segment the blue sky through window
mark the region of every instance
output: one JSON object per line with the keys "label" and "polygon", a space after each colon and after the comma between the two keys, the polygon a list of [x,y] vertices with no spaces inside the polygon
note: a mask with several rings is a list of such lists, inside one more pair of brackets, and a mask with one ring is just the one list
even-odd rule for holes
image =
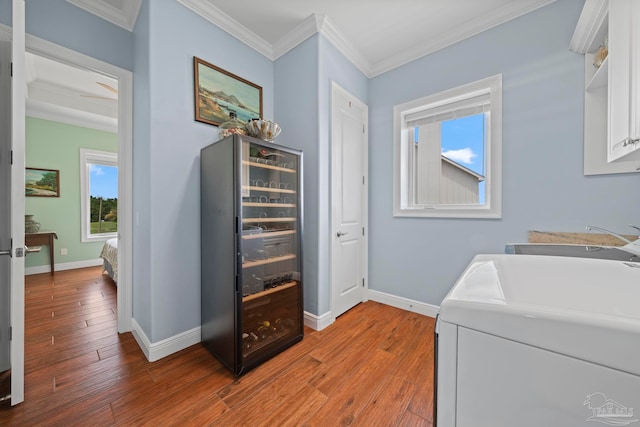
{"label": "blue sky through window", "polygon": [[484,176],[484,114],[480,114],[442,122],[441,132],[442,154],[446,157]]}
{"label": "blue sky through window", "polygon": [[102,197],[103,199],[114,198],[118,198],[117,170],[119,169],[115,166],[110,166],[99,164],[90,164],[90,195],[94,197]]}
{"label": "blue sky through window", "polygon": [[[484,123],[485,119],[484,114],[479,114],[456,119],[441,122],[441,134],[442,154],[448,158],[483,176],[485,175],[485,128]],[[479,203],[484,205],[485,199],[485,183],[484,181],[479,184]]]}

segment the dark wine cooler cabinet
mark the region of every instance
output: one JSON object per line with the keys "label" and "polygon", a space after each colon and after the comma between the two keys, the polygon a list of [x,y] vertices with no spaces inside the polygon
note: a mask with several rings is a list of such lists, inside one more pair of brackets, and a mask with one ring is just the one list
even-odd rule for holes
{"label": "dark wine cooler cabinet", "polygon": [[302,152],[237,134],[223,139],[201,150],[201,294],[202,340],[206,348],[237,376],[241,375],[299,341],[303,338],[302,275]]}

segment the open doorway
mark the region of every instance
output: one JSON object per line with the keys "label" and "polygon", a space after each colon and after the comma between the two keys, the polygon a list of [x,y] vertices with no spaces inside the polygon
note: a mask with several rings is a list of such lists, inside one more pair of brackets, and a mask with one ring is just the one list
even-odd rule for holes
{"label": "open doorway", "polygon": [[[118,80],[87,69],[73,66],[32,53],[26,53],[27,90],[26,117],[25,233],[25,241],[29,249],[25,264],[26,275],[102,265],[102,245],[109,241],[118,241]],[[117,258],[109,260],[109,271],[117,275]]]}
{"label": "open doorway", "polygon": [[[118,272],[117,279],[117,332],[126,332],[131,330],[132,310],[132,140],[132,114],[133,98],[132,73],[128,71],[88,56],[40,39],[27,37],[26,52],[88,73],[87,82],[88,90],[76,94],[84,103],[95,102],[97,106],[108,102],[115,104],[116,118],[111,120],[111,125],[117,135],[117,185],[118,189],[117,214],[117,230],[115,234],[118,238],[117,261]],[[92,118],[96,120],[97,112],[85,112],[85,116],[92,113]],[[99,119],[108,126],[109,120]],[[80,165],[79,153],[75,160]],[[100,108],[109,109],[104,104]],[[79,176],[77,187],[80,188]],[[113,101],[107,99],[118,99]]]}
{"label": "open doorway", "polygon": [[[118,79],[78,65],[28,52],[26,58],[28,92],[26,113],[26,186],[25,215],[31,215],[25,222],[25,242],[53,231],[55,239],[39,251],[30,252],[25,261],[26,284],[25,311],[25,374],[29,376],[55,365],[64,364],[66,359],[83,359],[84,353],[78,353],[78,342],[85,349],[93,345],[103,348],[108,340],[117,341],[120,311],[117,307],[118,258],[119,212],[130,210],[130,204],[122,203],[119,191],[120,163]],[[56,188],[46,188],[42,176],[57,175],[52,184]],[[48,341],[47,348],[41,348],[40,342]],[[102,274],[103,266],[108,275]]]}
{"label": "open doorway", "polygon": [[[117,80],[118,97],[117,102],[118,183],[118,228],[119,246],[118,250],[119,270],[117,301],[117,332],[129,332],[132,327],[132,162],[132,146],[133,76],[131,72],[118,67],[36,37],[27,35],[24,51],[74,67],[92,71]],[[11,346],[12,371],[18,372],[21,378],[23,375],[24,341],[23,322],[13,324],[13,342],[18,344]],[[24,313],[24,299],[11,297],[10,313]],[[0,25],[0,40],[11,41],[11,29]],[[18,403],[23,400],[19,392],[21,387],[16,386],[16,396],[11,398],[12,402]],[[17,139],[19,145],[12,148],[24,154],[24,143]],[[11,378],[12,394],[14,389],[13,384],[22,384],[22,382]],[[21,80],[26,83],[25,72],[21,72]],[[4,126],[2,128],[11,133],[11,126]],[[12,197],[9,202],[10,207],[16,204]],[[18,201],[18,205],[23,206],[24,199]],[[20,277],[24,271],[20,268]],[[13,107],[7,111],[14,112]],[[21,215],[25,213],[21,208]],[[16,111],[24,111],[20,108]]]}

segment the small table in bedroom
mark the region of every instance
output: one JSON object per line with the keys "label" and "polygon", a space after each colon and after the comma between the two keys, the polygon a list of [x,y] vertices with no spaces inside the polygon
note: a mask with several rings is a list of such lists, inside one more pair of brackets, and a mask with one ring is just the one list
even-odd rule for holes
{"label": "small table in bedroom", "polygon": [[49,253],[51,274],[55,273],[54,272],[54,238],[57,239],[58,238],[56,232],[52,231],[42,231],[35,233],[25,233],[25,243],[26,247],[47,245],[49,248]]}

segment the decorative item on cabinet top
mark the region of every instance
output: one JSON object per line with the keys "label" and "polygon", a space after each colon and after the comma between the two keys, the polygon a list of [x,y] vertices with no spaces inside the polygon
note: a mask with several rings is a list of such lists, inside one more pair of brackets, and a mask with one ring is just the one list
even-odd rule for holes
{"label": "decorative item on cabinet top", "polygon": [[247,135],[247,129],[246,125],[237,119],[236,111],[231,110],[229,113],[230,120],[223,123],[219,126],[219,139],[229,136],[233,134]]}
{"label": "decorative item on cabinet top", "polygon": [[281,129],[279,125],[273,121],[261,119],[253,119],[247,122],[246,127],[249,135],[260,139],[269,142],[273,142],[274,139],[278,137],[281,132]]}

